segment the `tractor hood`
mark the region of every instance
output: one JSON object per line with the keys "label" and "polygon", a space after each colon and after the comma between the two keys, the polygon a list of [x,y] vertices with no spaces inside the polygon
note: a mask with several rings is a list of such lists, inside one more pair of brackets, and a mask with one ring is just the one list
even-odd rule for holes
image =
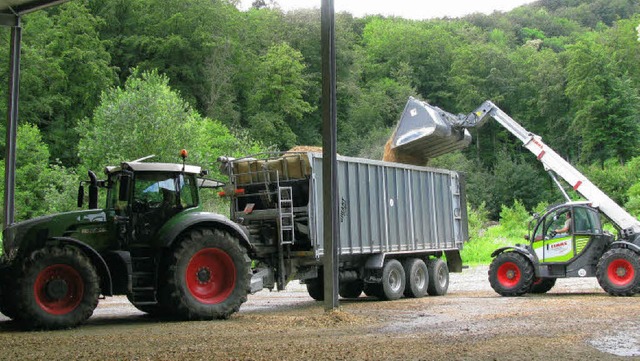
{"label": "tractor hood", "polygon": [[49,239],[53,237],[69,237],[78,238],[77,235],[82,233],[90,225],[97,229],[104,228],[107,220],[106,211],[99,209],[74,211],[39,217],[15,223],[4,229],[3,234],[3,262],[10,262],[14,260],[21,250],[30,249],[35,245],[41,245]]}

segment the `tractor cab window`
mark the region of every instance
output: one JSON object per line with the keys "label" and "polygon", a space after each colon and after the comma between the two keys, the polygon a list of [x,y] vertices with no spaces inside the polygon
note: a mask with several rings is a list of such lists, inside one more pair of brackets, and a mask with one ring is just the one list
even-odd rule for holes
{"label": "tractor cab window", "polygon": [[127,205],[127,201],[123,200],[119,200],[119,192],[121,184],[121,174],[119,173],[109,175],[108,186],[107,205],[107,209],[114,209],[118,215],[123,215],[126,210]]}
{"label": "tractor cab window", "polygon": [[147,172],[136,173],[135,181],[133,205],[137,208],[144,209],[161,209],[170,210],[178,207],[178,192],[176,188],[174,174]]}
{"label": "tractor cab window", "polygon": [[183,208],[188,208],[197,206],[197,189],[196,182],[193,176],[185,175],[181,174],[178,181],[180,192],[180,206]]}

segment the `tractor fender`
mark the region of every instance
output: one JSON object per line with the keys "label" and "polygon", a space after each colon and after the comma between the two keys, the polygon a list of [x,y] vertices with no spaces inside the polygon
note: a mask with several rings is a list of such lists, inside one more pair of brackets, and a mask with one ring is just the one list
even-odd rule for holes
{"label": "tractor fender", "polygon": [[494,258],[500,254],[507,251],[520,253],[521,254],[527,258],[533,264],[531,265],[536,265],[538,262],[537,257],[533,254],[527,249],[523,247],[519,246],[505,246],[507,247],[503,247],[496,249],[493,253],[492,251],[491,257]]}
{"label": "tractor fender", "polygon": [[636,244],[625,241],[617,241],[612,243],[611,244],[609,248],[609,249],[616,248],[624,248],[632,250],[637,253],[640,254],[640,246],[636,245]]}
{"label": "tractor fender", "polygon": [[241,245],[251,252],[253,252],[254,248],[249,239],[248,230],[224,216],[219,214],[208,212],[195,212],[187,214],[176,222],[165,225],[160,231],[155,246],[164,248],[170,247],[180,234],[192,228],[203,227],[217,228],[228,232],[234,236],[239,240]]}
{"label": "tractor fender", "polygon": [[100,283],[101,291],[104,296],[113,296],[113,286],[110,271],[103,257],[92,247],[76,239],[68,237],[53,237],[46,243],[50,243],[54,240],[56,244],[63,245],[71,245],[81,250],[91,261],[100,277]]}

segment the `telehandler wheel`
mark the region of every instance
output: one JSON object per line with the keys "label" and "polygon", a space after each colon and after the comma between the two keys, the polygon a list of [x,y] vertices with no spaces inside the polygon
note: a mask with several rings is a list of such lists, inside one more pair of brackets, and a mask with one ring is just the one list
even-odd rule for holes
{"label": "telehandler wheel", "polygon": [[449,272],[448,267],[446,262],[439,258],[429,259],[427,265],[429,278],[429,282],[427,290],[428,294],[432,296],[442,296],[446,294],[448,290],[449,280]]}
{"label": "telehandler wheel", "polygon": [[383,268],[381,281],[382,291],[379,297],[384,300],[396,300],[402,297],[404,293],[406,282],[406,276],[402,265],[398,260],[390,259],[385,264]]}
{"label": "telehandler wheel", "polygon": [[74,327],[86,321],[92,314],[98,303],[98,298],[100,294],[99,278],[94,267],[88,258],[79,250],[70,246],[54,246],[36,250],[23,262],[22,273],[18,277],[16,282],[19,286],[16,290],[16,298],[18,305],[19,318],[22,324],[30,329],[57,329]]}
{"label": "telehandler wheel", "polygon": [[616,296],[632,296],[640,291],[640,256],[632,250],[620,248],[614,248],[606,252],[599,260],[596,269],[596,277],[601,287],[610,294]]}
{"label": "telehandler wheel", "polygon": [[503,296],[520,296],[528,292],[531,288],[533,283],[534,273],[533,266],[525,256],[516,252],[502,252],[492,262],[489,269],[489,281],[494,291]]}
{"label": "telehandler wheel", "polygon": [[341,282],[339,286],[339,295],[344,298],[358,298],[362,294],[364,286],[364,282],[361,280],[355,280],[353,281]]}
{"label": "telehandler wheel", "polygon": [[556,278],[535,278],[532,284],[531,288],[529,292],[531,293],[538,294],[542,294],[547,292],[553,288],[556,282]]}
{"label": "telehandler wheel", "polygon": [[239,242],[228,233],[217,229],[198,228],[187,233],[180,241],[172,256],[167,274],[167,306],[175,316],[188,320],[226,319],[233,313],[238,311],[242,303],[246,301],[250,290],[251,262],[246,250]]}
{"label": "telehandler wheel", "polygon": [[305,280],[307,291],[310,297],[317,301],[324,301],[324,289],[323,274],[323,270],[321,267],[318,271],[318,277],[311,279]]}
{"label": "telehandler wheel", "polygon": [[408,297],[420,298],[425,296],[428,292],[429,280],[429,273],[426,265],[424,261],[418,258],[408,258],[403,264],[406,277],[406,283],[404,295]]}

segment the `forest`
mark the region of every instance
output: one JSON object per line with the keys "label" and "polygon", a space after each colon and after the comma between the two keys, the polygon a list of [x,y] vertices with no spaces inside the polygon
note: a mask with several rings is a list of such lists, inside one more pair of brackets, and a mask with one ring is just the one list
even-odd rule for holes
{"label": "forest", "polygon": [[[75,0],[23,17],[23,29],[16,193],[16,220],[21,220],[49,213],[74,209],[78,182],[86,177],[88,169],[100,171],[106,166],[155,154],[155,161],[177,162],[180,148],[189,149],[189,162],[216,171],[216,157],[246,155],[268,150],[286,150],[296,145],[321,145],[321,69],[319,9],[284,12],[273,2],[255,1],[251,10],[239,11],[235,0]],[[542,0],[508,11],[420,21],[380,16],[357,18],[348,13],[336,13],[338,125],[339,154],[381,160],[384,144],[393,131],[408,97],[415,96],[452,113],[469,113],[488,98],[584,172],[599,187],[635,215],[640,217],[640,0]],[[473,144],[466,150],[431,160],[428,165],[466,172],[469,207],[496,221],[505,207],[523,207],[527,212],[563,199],[540,164],[510,134],[491,122],[473,132]],[[10,28],[0,28],[1,84],[7,84]],[[0,99],[7,99],[8,86],[0,86]],[[6,101],[1,101],[0,114],[6,114]]]}

